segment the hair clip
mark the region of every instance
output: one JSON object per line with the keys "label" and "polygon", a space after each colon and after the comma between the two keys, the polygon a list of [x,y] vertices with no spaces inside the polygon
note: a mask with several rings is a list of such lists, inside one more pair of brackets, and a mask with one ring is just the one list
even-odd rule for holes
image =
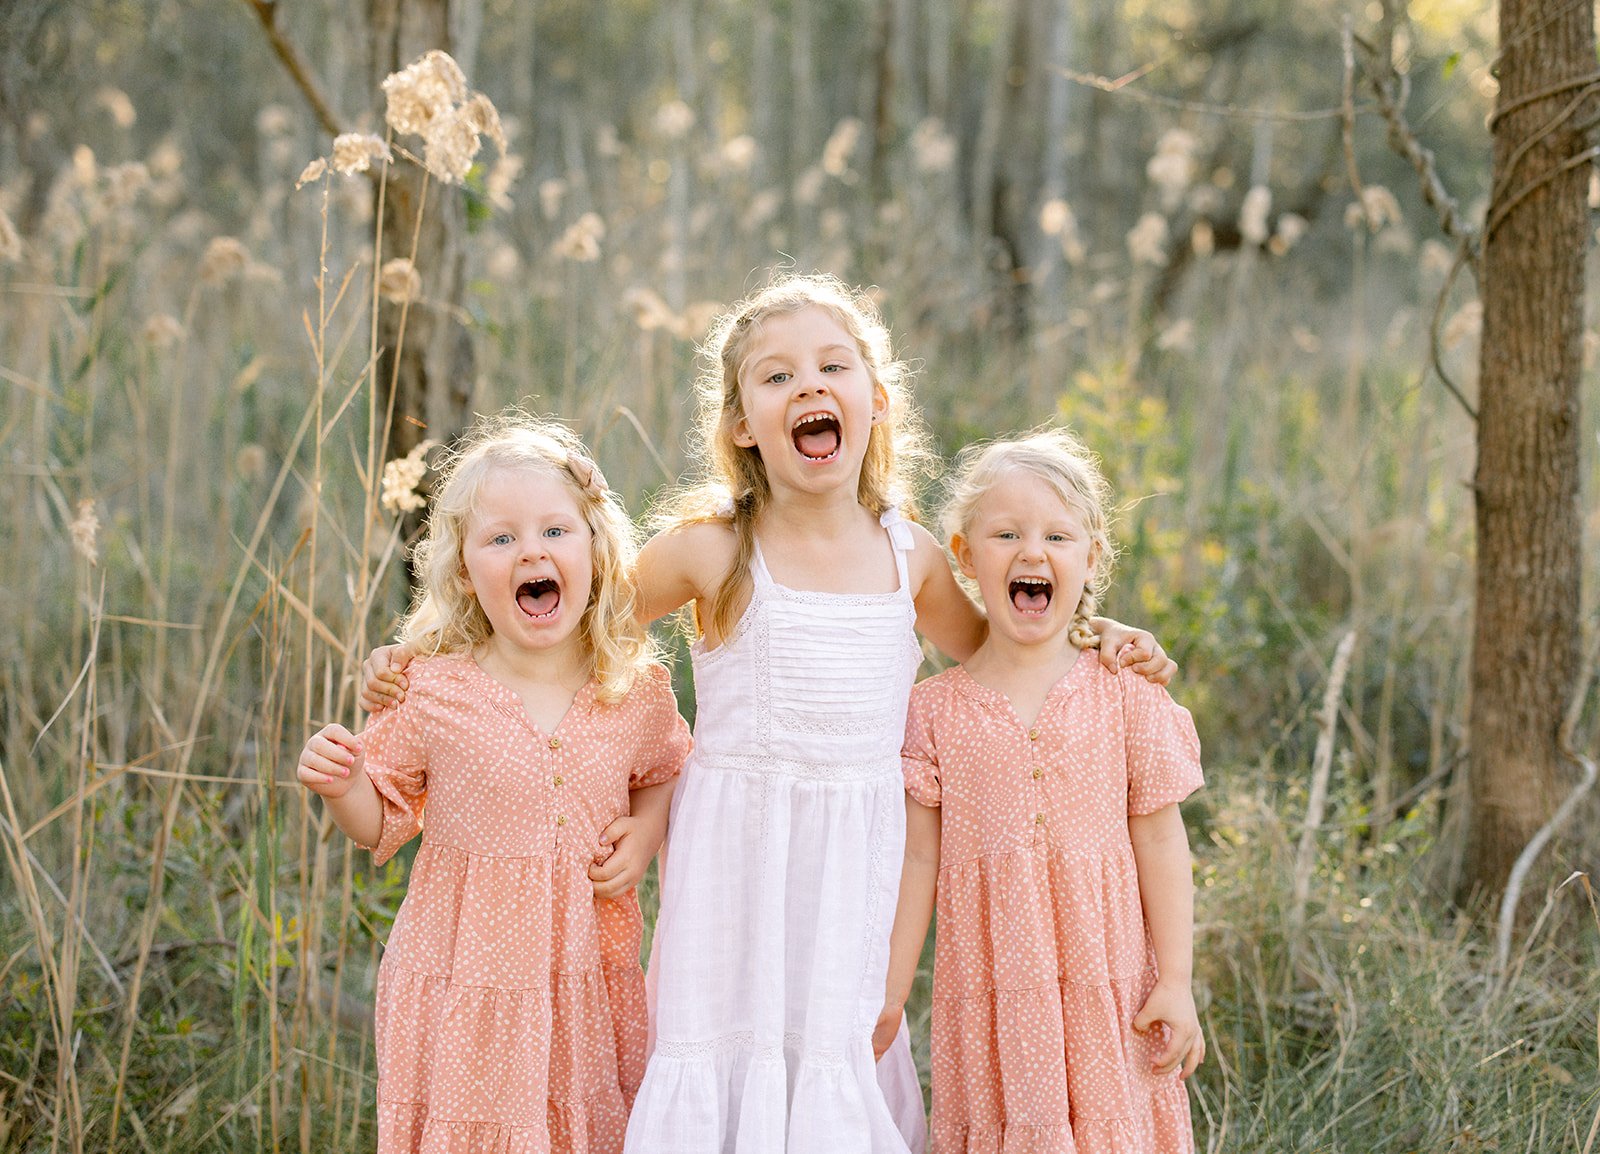
{"label": "hair clip", "polygon": [[577,452],[569,451],[566,460],[567,468],[582,489],[589,495],[597,498],[602,497],[609,489],[605,478],[595,463]]}

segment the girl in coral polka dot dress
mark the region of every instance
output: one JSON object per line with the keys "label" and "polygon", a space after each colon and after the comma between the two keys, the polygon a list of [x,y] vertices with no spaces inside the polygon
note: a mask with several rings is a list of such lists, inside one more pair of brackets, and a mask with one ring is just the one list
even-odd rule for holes
{"label": "girl in coral polka dot dress", "polygon": [[936,898],[938,917],[933,985],[931,1151],[1036,1154],[1176,1154],[1194,1149],[1184,1080],[1204,1058],[1204,1044],[1190,987],[1193,909],[1190,858],[1178,803],[1203,783],[1193,720],[1158,684],[1106,668],[1084,649],[1095,642],[1087,620],[1105,587],[1114,550],[1107,531],[1108,489],[1092,457],[1065,431],[1049,431],[965,453],[946,518],[952,553],[981,594],[990,624],[988,639],[968,661],[914,687],[902,757],[908,800],[907,849],[891,950],[887,1002],[873,1041],[882,1049],[898,1030]]}
{"label": "girl in coral polka dot dress", "polygon": [[671,784],[690,748],[668,681],[635,617],[629,569],[634,553],[631,523],[577,439],[560,427],[507,414],[470,434],[444,476],[416,562],[423,590],[401,634],[415,650],[406,698],[358,735],[332,724],[311,738],[299,760],[298,779],[322,797],[339,827],[382,862],[421,830],[424,836],[380,966],[376,1004],[379,1153],[494,1151],[504,1154],[616,1154],[644,1068],[647,1029],[636,884],[663,838]]}

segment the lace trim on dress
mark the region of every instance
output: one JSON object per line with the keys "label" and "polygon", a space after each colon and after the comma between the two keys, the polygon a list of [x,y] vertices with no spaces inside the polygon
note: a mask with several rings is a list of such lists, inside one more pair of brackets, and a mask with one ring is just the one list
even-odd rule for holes
{"label": "lace trim on dress", "polygon": [[735,756],[696,752],[693,756],[696,768],[727,773],[746,773],[764,776],[780,776],[822,781],[845,782],[876,781],[882,783],[893,783],[903,788],[902,775],[897,759],[878,758],[870,761],[826,763],[791,759],[768,755],[742,754]]}
{"label": "lace trim on dress", "polygon": [[797,1031],[785,1031],[782,1044],[758,1043],[754,1030],[741,1030],[706,1039],[684,1040],[657,1040],[655,1054],[669,1059],[696,1061],[747,1052],[757,1060],[785,1060],[788,1051],[798,1051],[801,1063],[815,1068],[843,1069],[849,1066],[848,1052],[842,1049],[808,1048],[803,1034]]}
{"label": "lace trim on dress", "polygon": [[873,714],[844,717],[836,716],[821,716],[805,711],[780,710],[775,712],[780,723],[786,731],[846,737],[881,733],[886,726],[893,726],[898,720],[894,711],[881,711]]}

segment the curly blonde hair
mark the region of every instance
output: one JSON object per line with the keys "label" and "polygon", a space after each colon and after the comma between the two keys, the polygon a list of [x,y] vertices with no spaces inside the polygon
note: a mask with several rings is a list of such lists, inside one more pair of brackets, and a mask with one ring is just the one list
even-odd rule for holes
{"label": "curly blonde hair", "polygon": [[1005,474],[1020,470],[1043,480],[1059,496],[1065,506],[1081,514],[1096,556],[1069,626],[1069,641],[1078,648],[1096,648],[1100,642],[1090,623],[1108,587],[1117,551],[1110,533],[1113,495],[1095,454],[1067,429],[1045,428],[1014,438],[970,445],[961,451],[948,486],[942,521],[947,541],[958,535],[968,538],[978,502]]}
{"label": "curly blonde hair", "polygon": [[577,436],[563,426],[512,408],[477,421],[443,462],[425,534],[411,555],[420,583],[413,605],[401,625],[400,638],[425,653],[468,653],[491,636],[492,626],[465,582],[463,544],[469,521],[486,476],[498,469],[534,470],[559,479],[569,487],[591,533],[592,584],[578,630],[599,686],[598,699],[611,704],[625,696],[642,670],[656,658],[656,649],[636,617],[636,593],[631,575],[638,544],[634,525]]}
{"label": "curly blonde hair", "polygon": [[911,367],[894,355],[890,333],[868,293],[826,274],[794,274],[780,277],[719,316],[699,351],[703,366],[695,383],[700,407],[696,426],[704,472],[697,480],[667,495],[654,519],[655,528],[667,530],[708,520],[729,524],[737,538],[736,555],[712,599],[709,617],[723,636],[735,627],[735,608],[748,596],[756,526],[772,495],[760,451],[736,444],[734,430],[744,415],[738,374],[764,321],[815,307],[828,311],[855,341],[871,379],[888,397],[887,413],[871,430],[858,484],[860,504],[878,516],[891,507],[916,517],[915,487],[932,472],[933,458],[921,418],[910,402]]}

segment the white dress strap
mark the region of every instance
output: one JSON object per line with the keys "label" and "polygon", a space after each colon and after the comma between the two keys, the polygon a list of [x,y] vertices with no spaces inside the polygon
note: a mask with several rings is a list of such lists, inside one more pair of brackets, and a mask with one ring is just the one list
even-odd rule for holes
{"label": "white dress strap", "polygon": [[755,584],[759,587],[766,587],[775,584],[765,561],[758,539],[753,544],[753,554],[750,569]]}
{"label": "white dress strap", "polygon": [[880,525],[887,531],[895,557],[900,589],[909,593],[910,589],[907,556],[915,547],[915,540],[909,523],[896,506],[890,506],[880,517]]}

